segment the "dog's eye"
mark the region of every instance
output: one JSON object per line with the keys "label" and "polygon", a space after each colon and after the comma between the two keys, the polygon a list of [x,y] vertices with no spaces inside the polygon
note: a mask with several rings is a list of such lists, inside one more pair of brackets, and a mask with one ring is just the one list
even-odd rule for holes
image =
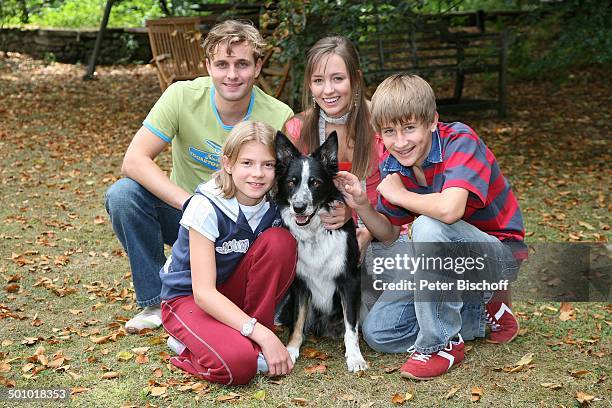
{"label": "dog's eye", "polygon": [[288,179],[287,185],[289,188],[293,188],[295,185],[295,181],[294,179],[290,179],[289,181]]}
{"label": "dog's eye", "polygon": [[319,180],[313,179],[311,182],[312,187],[317,188],[321,185],[321,182]]}

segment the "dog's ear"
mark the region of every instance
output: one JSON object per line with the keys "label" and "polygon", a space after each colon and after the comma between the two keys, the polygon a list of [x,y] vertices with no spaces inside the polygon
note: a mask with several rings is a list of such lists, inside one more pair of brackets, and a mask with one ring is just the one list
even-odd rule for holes
{"label": "dog's ear", "polygon": [[277,164],[277,168],[287,166],[289,162],[295,158],[302,156],[300,152],[287,137],[281,131],[277,131],[275,139],[275,151]]}
{"label": "dog's ear", "polygon": [[329,174],[334,175],[338,173],[338,139],[336,131],[333,131],[327,138],[326,140],[312,155],[313,158],[320,160],[326,170]]}

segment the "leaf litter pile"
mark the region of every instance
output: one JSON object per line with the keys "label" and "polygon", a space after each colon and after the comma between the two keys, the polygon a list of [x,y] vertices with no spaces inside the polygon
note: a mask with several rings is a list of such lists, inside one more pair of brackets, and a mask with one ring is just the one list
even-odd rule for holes
{"label": "leaf litter pile", "polygon": [[[2,205],[0,209],[0,383],[1,387],[69,389],[74,405],[99,406],[183,406],[196,402],[275,406],[388,406],[392,405],[461,406],[503,401],[513,406],[610,406],[610,387],[612,305],[601,303],[520,302],[514,306],[522,327],[518,338],[510,345],[494,345],[481,340],[468,343],[465,362],[437,380],[419,383],[401,379],[398,372],[407,355],[384,355],[363,347],[371,368],[362,374],[347,373],[341,340],[309,338],[292,375],[284,378],[257,377],[248,387],[221,387],[184,374],[170,366],[165,332],[145,330],[138,335],[127,335],[122,324],[137,312],[127,259],[111,229],[103,204],[105,190],[119,177],[122,154],[160,93],[155,73],[149,66],[101,66],[97,81],[82,82],[83,67],[56,63],[47,64],[16,53],[0,53],[0,132]],[[591,70],[579,72],[564,86],[538,82],[513,83],[509,87],[509,118],[466,116],[463,120],[472,126],[492,149],[520,199],[530,241],[567,242],[571,241],[606,242],[610,239],[610,93],[609,72]],[[170,154],[166,151],[157,161],[166,170],[169,166]]]}

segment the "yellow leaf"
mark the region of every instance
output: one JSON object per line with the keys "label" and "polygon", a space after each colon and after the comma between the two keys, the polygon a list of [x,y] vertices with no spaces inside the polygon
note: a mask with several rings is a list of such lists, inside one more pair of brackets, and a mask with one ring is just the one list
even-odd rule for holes
{"label": "yellow leaf", "polygon": [[34,368],[34,364],[32,363],[28,363],[22,367],[22,372],[26,373],[27,372]]}
{"label": "yellow leaf", "polygon": [[73,387],[71,390],[71,395],[72,395],[85,392],[89,390],[89,389],[84,387],[78,386],[77,387]]}
{"label": "yellow leaf", "polygon": [[579,225],[580,225],[584,227],[589,230],[595,230],[596,228],[590,224],[587,223],[582,221],[579,221]]}
{"label": "yellow leaf", "polygon": [[264,401],[266,396],[265,390],[258,390],[258,391],[254,393],[253,398],[260,401]]}
{"label": "yellow leaf", "polygon": [[134,355],[131,353],[127,351],[119,351],[116,356],[118,361],[129,361]]}

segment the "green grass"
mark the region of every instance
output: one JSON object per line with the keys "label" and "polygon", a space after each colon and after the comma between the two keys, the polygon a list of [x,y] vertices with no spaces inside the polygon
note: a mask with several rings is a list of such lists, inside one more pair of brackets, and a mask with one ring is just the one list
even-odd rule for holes
{"label": "green grass", "polygon": [[[276,382],[259,376],[247,387],[224,387],[204,383],[204,392],[182,391],[181,387],[200,381],[168,366],[164,333],[159,330],[139,336],[121,336],[122,322],[136,312],[128,263],[109,225],[103,205],[104,190],[118,177],[123,152],[159,93],[154,72],[149,67],[102,67],[96,82],[81,82],[79,68],[60,64],[48,65],[11,54],[0,60],[0,148],[4,159],[1,164],[0,249],[0,364],[0,377],[20,388],[87,388],[71,397],[69,406],[183,406],[220,404],[216,399],[234,393],[240,396],[232,405],[277,407],[299,405],[304,397],[308,406],[391,406],[393,394],[413,394],[406,405],[456,407],[470,406],[471,387],[482,387],[482,406],[532,407],[577,406],[576,391],[596,396],[593,406],[610,406],[610,307],[603,303],[574,303],[576,321],[560,321],[557,302],[519,302],[514,305],[522,326],[521,335],[510,345],[495,345],[480,341],[470,342],[466,362],[438,379],[419,383],[401,379],[397,371],[386,372],[403,364],[407,355],[383,355],[362,347],[371,368],[360,376],[346,372],[341,340],[311,339],[305,344],[330,356],[324,361],[302,358],[291,375]],[[570,86],[550,92],[546,83],[521,83],[510,86],[510,115],[507,119],[468,117],[464,120],[476,129],[491,147],[520,197],[530,241],[568,242],[571,234],[588,241],[609,240],[609,132],[609,86],[600,72],[586,72]],[[50,363],[60,350],[66,357],[61,369],[46,368],[35,375],[21,371],[40,346]],[[147,364],[138,364],[134,357],[120,362],[117,354],[138,347],[149,347]],[[531,365],[516,373],[505,372],[528,353],[534,353]],[[327,366],[325,373],[309,374],[304,369],[320,362]],[[151,386],[168,386],[164,395],[156,397],[148,393]],[[115,333],[117,340],[98,345],[91,340]],[[104,380],[102,374],[113,371],[121,374],[118,378]],[[170,157],[167,151],[158,162],[167,169]],[[557,391],[543,387],[542,383],[562,384]],[[452,387],[460,388],[451,399],[444,398]],[[26,338],[38,338],[34,345],[21,344]],[[576,370],[589,370],[582,377],[571,376]],[[7,290],[12,283],[19,286],[17,293]],[[0,406],[14,406],[14,402],[2,400]],[[44,278],[50,279],[46,285],[36,285]]]}

